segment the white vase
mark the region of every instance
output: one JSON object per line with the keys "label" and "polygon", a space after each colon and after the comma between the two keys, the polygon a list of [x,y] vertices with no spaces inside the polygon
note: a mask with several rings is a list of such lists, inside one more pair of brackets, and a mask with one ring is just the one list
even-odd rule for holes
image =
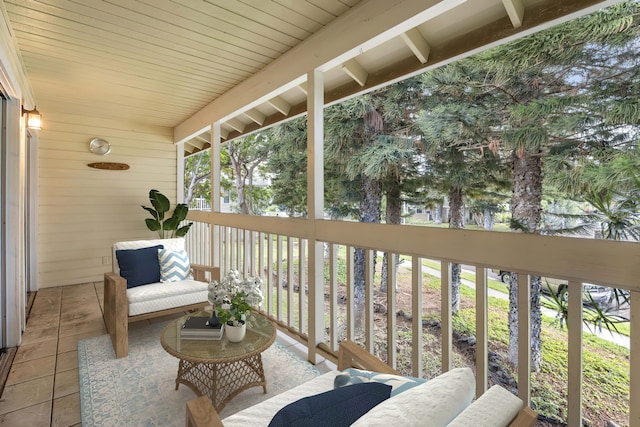
{"label": "white vase", "polygon": [[227,338],[230,342],[238,342],[242,341],[245,335],[246,331],[246,323],[238,326],[225,325],[225,331]]}

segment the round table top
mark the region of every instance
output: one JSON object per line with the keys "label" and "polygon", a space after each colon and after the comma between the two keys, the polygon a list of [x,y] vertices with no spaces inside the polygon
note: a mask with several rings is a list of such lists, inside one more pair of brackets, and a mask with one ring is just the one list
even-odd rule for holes
{"label": "round table top", "polygon": [[234,343],[227,340],[226,332],[220,340],[192,340],[180,338],[180,329],[189,316],[210,317],[210,312],[202,311],[197,313],[188,315],[171,322],[163,331],[161,337],[161,344],[168,353],[180,359],[198,363],[222,363],[245,359],[266,350],[274,341],[276,337],[276,329],[274,324],[264,316],[252,311],[247,317],[246,335],[241,342]]}

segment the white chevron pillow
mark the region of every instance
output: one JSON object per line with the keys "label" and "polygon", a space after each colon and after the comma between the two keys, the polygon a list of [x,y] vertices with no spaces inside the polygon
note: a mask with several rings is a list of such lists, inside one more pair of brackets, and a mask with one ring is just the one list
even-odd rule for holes
{"label": "white chevron pillow", "polygon": [[161,282],[174,282],[193,278],[190,273],[190,267],[189,258],[187,252],[183,250],[177,251],[173,251],[165,249],[158,249],[158,257],[160,268],[160,275]]}

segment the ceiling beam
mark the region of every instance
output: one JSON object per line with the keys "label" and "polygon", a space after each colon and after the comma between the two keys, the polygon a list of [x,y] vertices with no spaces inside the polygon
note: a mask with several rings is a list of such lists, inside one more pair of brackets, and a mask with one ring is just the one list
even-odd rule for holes
{"label": "ceiling beam", "polygon": [[425,39],[417,28],[414,28],[406,32],[401,35],[402,39],[422,64],[426,63],[428,60],[431,47],[429,45]]}
{"label": "ceiling beam", "polygon": [[226,119],[225,124],[226,124],[235,130],[239,132],[243,132],[246,126],[244,123],[239,120],[235,118],[232,118],[227,120]]}
{"label": "ceiling beam", "polygon": [[514,28],[518,28],[522,26],[523,22],[524,14],[525,9],[522,0],[502,0],[505,9],[511,21]]}
{"label": "ceiling beam", "polygon": [[307,87],[307,83],[305,82],[304,82],[300,84],[296,87],[306,96],[308,95]]}
{"label": "ceiling beam", "polygon": [[185,144],[189,144],[189,145],[193,146],[199,150],[201,150],[207,143],[208,145],[208,141],[204,141],[199,137],[197,137],[193,139],[186,142]]}
{"label": "ceiling beam", "polygon": [[220,130],[220,136],[221,138],[226,140],[228,137],[230,132],[229,130],[224,128],[221,125]]}
{"label": "ceiling beam", "polygon": [[263,124],[266,117],[266,116],[257,110],[256,109],[252,109],[242,113],[246,116],[251,120],[256,123],[261,125]]}
{"label": "ceiling beam", "polygon": [[368,77],[368,73],[361,65],[356,59],[351,59],[343,64],[342,65],[342,70],[354,80],[361,86],[365,86]]}
{"label": "ceiling beam", "polygon": [[281,113],[286,116],[288,116],[291,109],[291,105],[283,99],[280,97],[275,97],[267,101],[270,105]]}

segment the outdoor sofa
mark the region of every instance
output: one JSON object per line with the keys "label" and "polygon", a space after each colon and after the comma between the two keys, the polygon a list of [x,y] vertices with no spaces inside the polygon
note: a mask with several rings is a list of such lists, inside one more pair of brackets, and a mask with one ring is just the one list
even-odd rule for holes
{"label": "outdoor sofa", "polygon": [[[442,426],[460,427],[464,426],[483,427],[530,427],[536,422],[537,414],[517,397],[502,387],[495,385],[485,392],[479,399],[472,401],[475,393],[475,378],[470,368],[457,368],[427,381],[408,377],[402,377],[393,369],[351,341],[345,341],[339,346],[338,371],[329,372],[290,390],[221,420],[206,395],[187,402],[186,423],[187,427],[228,427],[302,425],[334,425],[326,417],[353,417],[352,410],[360,404],[355,401],[330,401],[326,397],[346,389],[369,383],[385,384],[393,386],[390,397],[374,405],[351,425],[357,426],[385,426],[392,425],[437,427]],[[355,367],[369,370],[364,372],[351,369]]]}
{"label": "outdoor sofa", "polygon": [[219,268],[190,264],[185,249],[185,242],[183,238],[173,238],[117,242],[113,246],[113,271],[104,274],[104,321],[112,342],[116,358],[128,356],[128,324],[134,322],[190,310],[198,310],[208,305],[207,294],[208,283],[206,273],[210,273],[209,280],[219,280]]}

